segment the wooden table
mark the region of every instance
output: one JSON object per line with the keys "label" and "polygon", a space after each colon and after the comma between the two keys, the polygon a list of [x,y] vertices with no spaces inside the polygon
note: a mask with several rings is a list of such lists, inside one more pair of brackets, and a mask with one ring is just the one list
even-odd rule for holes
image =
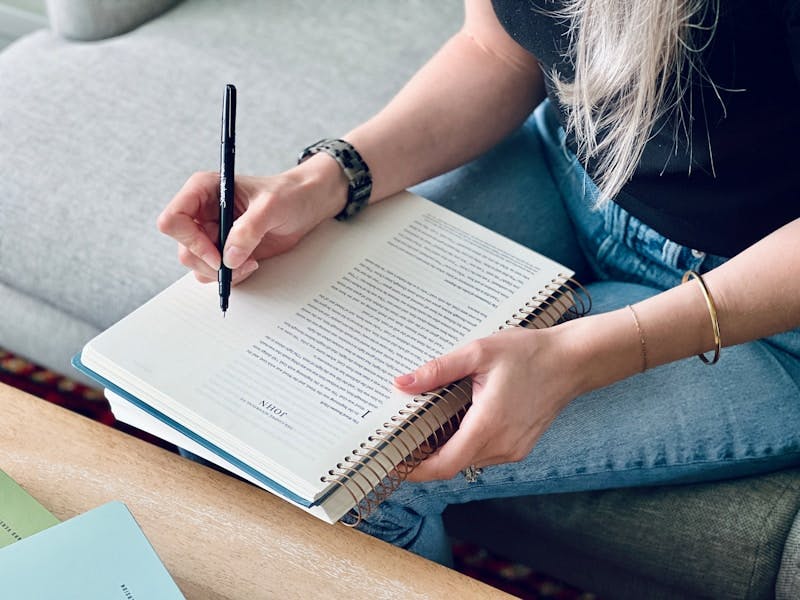
{"label": "wooden table", "polygon": [[66,519],[115,499],[126,503],[187,598],[217,599],[300,598],[481,598],[508,597],[498,590],[342,525],[330,526],[257,488],[0,383],[0,467],[59,518]]}

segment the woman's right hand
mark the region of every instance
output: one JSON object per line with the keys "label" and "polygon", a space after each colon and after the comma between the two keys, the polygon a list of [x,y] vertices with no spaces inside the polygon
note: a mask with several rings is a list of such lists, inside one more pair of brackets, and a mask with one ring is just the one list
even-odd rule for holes
{"label": "woman's right hand", "polygon": [[[262,177],[237,175],[235,181],[235,220],[227,240],[223,255],[224,264],[233,270],[232,282],[236,284],[249,276],[259,266],[257,261],[288,251],[322,221],[337,214],[344,205],[347,193],[347,180],[336,162],[323,153],[313,156],[302,164],[279,175]],[[165,208],[158,219],[158,229],[177,240],[179,261],[191,269],[198,280],[205,283],[216,281],[221,258],[217,246],[219,222],[219,174],[215,172],[200,172],[193,174]]]}

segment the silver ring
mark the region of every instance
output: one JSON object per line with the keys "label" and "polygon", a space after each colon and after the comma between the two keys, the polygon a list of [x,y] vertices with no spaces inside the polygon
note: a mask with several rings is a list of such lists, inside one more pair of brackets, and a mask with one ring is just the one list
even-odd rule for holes
{"label": "silver ring", "polygon": [[476,465],[470,465],[461,472],[468,483],[473,483],[477,482],[478,478],[482,473],[484,469],[474,466]]}

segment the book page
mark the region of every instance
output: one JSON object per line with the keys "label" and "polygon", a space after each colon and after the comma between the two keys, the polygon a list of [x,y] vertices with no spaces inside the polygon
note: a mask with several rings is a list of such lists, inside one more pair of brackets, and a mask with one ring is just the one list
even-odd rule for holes
{"label": "book page", "polygon": [[392,387],[391,379],[469,340],[492,333],[526,301],[566,268],[421,198],[408,194],[378,204],[347,223],[332,221],[323,224],[291,252],[264,262],[254,276],[234,290],[226,319],[219,314],[215,285],[201,286],[189,275],[89,344],[83,361],[124,380],[117,383],[162,411],[289,487],[316,494],[325,486],[318,480],[409,401]]}

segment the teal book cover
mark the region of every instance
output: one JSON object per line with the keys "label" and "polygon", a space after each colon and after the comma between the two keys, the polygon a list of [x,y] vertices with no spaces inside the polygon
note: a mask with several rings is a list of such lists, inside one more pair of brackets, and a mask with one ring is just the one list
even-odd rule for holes
{"label": "teal book cover", "polygon": [[111,502],[0,549],[0,598],[100,600],[114,600],[185,599],[126,506],[120,502]]}

